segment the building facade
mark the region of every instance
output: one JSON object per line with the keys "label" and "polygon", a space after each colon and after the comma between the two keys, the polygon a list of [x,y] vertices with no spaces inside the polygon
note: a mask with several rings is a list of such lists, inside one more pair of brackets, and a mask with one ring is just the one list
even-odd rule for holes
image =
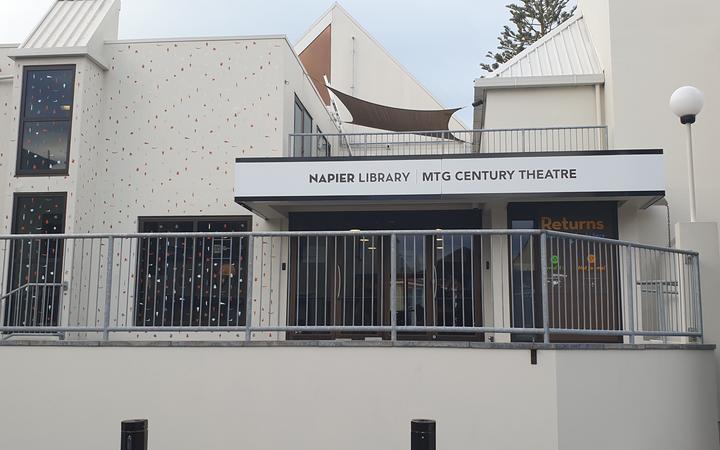
{"label": "building facade", "polygon": [[[58,0],[22,44],[0,46],[0,255],[0,359],[10,368],[0,393],[0,432],[12,448],[30,448],[34,439],[21,425],[32,420],[48,424],[40,439],[48,444],[64,439],[65,417],[87,417],[87,449],[115,442],[114,427],[124,416],[145,415],[158,427],[158,448],[226,448],[233,442],[255,448],[312,447],[323,434],[328,447],[343,447],[357,422],[374,433],[357,437],[349,447],[403,446],[407,421],[415,415],[435,416],[442,426],[439,441],[446,446],[486,445],[495,448],[719,448],[716,344],[720,339],[714,299],[720,267],[718,189],[712,171],[717,162],[712,143],[720,65],[706,57],[718,49],[720,6],[697,0],[689,7],[673,2],[586,0],[569,20],[491,74],[474,81],[474,124],[469,130],[339,5],[332,6],[293,47],[284,36],[118,40],[119,0]],[[670,93],[681,84],[696,84],[709,99],[695,127],[698,212],[702,223],[687,224],[688,196],[683,131],[666,106]],[[48,360],[64,375],[46,382]],[[67,406],[67,393],[77,393],[78,403]],[[189,392],[190,403],[180,402],[178,392]],[[176,432],[193,426],[194,437]]]}

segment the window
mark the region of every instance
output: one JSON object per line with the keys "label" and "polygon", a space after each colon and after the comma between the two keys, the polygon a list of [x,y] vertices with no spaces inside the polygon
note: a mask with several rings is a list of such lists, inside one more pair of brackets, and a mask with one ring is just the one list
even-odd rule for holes
{"label": "window", "polygon": [[66,175],[68,171],[68,160],[73,103],[75,66],[36,66],[25,68],[24,73],[16,175]]}
{"label": "window", "polygon": [[[59,304],[62,293],[62,272],[64,243],[62,239],[40,238],[33,239],[10,240],[9,251],[10,255],[9,264],[5,309],[5,326],[57,326],[60,312]],[[32,234],[37,235],[60,234],[64,232],[64,225],[66,202],[66,193],[54,194],[16,194],[14,201],[12,229],[12,234]]]}
{"label": "window", "polygon": [[[136,301],[135,320],[136,326],[244,326],[246,309],[248,237],[191,237],[156,237],[139,239],[138,275],[135,295]],[[247,217],[207,218],[152,218],[140,219],[140,231],[156,233],[225,232],[242,232],[251,230],[251,220]]]}
{"label": "window", "polygon": [[322,132],[318,126],[316,129],[317,136],[318,135],[316,153],[318,156],[329,157],[330,155],[330,146],[326,136]]}
{"label": "window", "polygon": [[[308,111],[296,96],[295,98],[294,117],[294,133],[298,133],[311,134],[313,129],[313,121]],[[297,136],[294,141],[294,156],[311,156],[312,152],[312,136],[307,136],[301,137]]]}
{"label": "window", "polygon": [[[546,259],[548,285],[549,319],[551,328],[615,330],[622,322],[622,309],[620,303],[619,255],[616,247],[580,240],[566,239],[562,243],[548,244]],[[511,229],[539,229],[600,237],[610,239],[617,239],[617,202],[542,202],[538,203],[510,203],[507,208],[508,222]],[[542,283],[540,242],[539,238],[526,235],[516,235],[511,238],[510,254],[512,299],[511,304],[512,325],[516,327],[535,328],[542,326]],[[617,342],[618,337],[590,335],[551,335],[551,341],[597,341]],[[542,339],[542,336],[516,335],[511,339],[517,341]]]}

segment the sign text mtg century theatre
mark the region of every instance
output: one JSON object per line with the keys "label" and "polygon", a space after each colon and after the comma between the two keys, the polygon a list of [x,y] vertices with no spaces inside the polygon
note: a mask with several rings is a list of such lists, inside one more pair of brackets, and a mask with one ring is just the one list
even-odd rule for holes
{"label": "sign text mtg century theatre", "polygon": [[530,194],[616,192],[657,192],[665,190],[663,161],[661,152],[607,152],[608,154],[547,156],[443,158],[425,159],[364,159],[342,160],[282,159],[276,158],[237,160],[235,196],[240,199],[311,197],[425,196],[466,194]]}

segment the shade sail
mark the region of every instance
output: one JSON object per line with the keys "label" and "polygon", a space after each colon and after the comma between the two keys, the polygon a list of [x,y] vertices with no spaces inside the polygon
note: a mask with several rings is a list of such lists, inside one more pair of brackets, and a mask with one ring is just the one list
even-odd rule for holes
{"label": "shade sail", "polygon": [[333,92],[348,110],[353,117],[350,123],[383,130],[401,132],[441,131],[449,130],[448,126],[452,115],[461,108],[434,110],[418,110],[397,108],[374,103],[354,97],[331,87],[327,86],[329,90]]}

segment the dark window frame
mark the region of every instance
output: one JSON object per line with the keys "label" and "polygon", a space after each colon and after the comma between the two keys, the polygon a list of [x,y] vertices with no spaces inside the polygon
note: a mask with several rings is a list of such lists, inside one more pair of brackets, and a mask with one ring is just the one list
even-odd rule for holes
{"label": "dark window frame", "polygon": [[[142,233],[147,233],[142,229],[148,222],[162,222],[168,224],[172,224],[178,222],[192,222],[192,231],[182,232],[177,233],[203,233],[198,228],[200,222],[220,222],[225,221],[246,222],[246,232],[252,231],[253,215],[232,215],[184,216],[138,216],[138,231]],[[142,252],[138,249],[136,263],[136,283],[139,283],[139,276],[142,264],[141,265]],[[145,326],[142,322],[139,323],[137,314],[134,314],[132,319],[135,326]],[[246,308],[249,299],[247,296],[248,291],[246,286],[243,300]],[[180,325],[172,324],[168,326],[182,326],[180,327],[192,326],[192,316],[191,316],[189,325],[182,324],[182,319]],[[162,237],[163,234],[173,234],[173,231],[155,232],[158,237]],[[245,274],[249,273],[249,266],[251,262],[245,259]],[[136,306],[139,298],[136,291],[135,298],[135,304]],[[140,285],[137,284],[134,289],[138,289]],[[243,322],[247,319],[243,314]],[[245,326],[245,322],[237,326]],[[205,326],[200,323],[199,326]],[[241,267],[238,271],[242,271]],[[147,301],[146,297],[143,301]],[[142,239],[141,237],[138,246]]]}
{"label": "dark window frame", "polygon": [[193,222],[193,232],[202,232],[197,230],[198,223],[202,221],[227,221],[232,220],[237,221],[244,220],[248,220],[248,232],[252,231],[252,215],[219,215],[199,216],[193,215],[185,216],[182,215],[178,216],[138,216],[138,233],[145,233],[143,230],[143,225],[148,222],[162,222],[171,223],[175,221]]}
{"label": "dark window frame", "polygon": [[[310,124],[309,129],[311,134],[313,130],[313,125],[315,122],[308,110],[304,105],[296,94],[294,96],[294,105],[293,114],[294,118],[293,129],[293,133],[306,133],[305,129],[306,129],[305,122],[306,118],[309,118]],[[303,157],[312,156],[313,150],[312,141],[312,137],[297,138],[297,136],[293,146],[294,152],[294,156],[301,156]],[[299,108],[302,114],[301,113],[302,120],[298,129],[298,124],[295,121],[295,107]]]}
{"label": "dark window frame", "polygon": [[[11,222],[10,233],[14,235],[21,234],[17,232],[19,200],[23,198],[44,197],[56,197],[62,199],[63,205],[63,210],[60,233],[55,233],[37,234],[37,236],[49,236],[57,234],[65,234],[67,222],[68,192],[52,191],[54,192],[13,192],[13,202],[11,208]],[[62,243],[59,248],[61,249],[60,263],[56,271],[61,281],[64,276],[64,266],[65,260],[64,243],[62,238],[57,240]],[[7,271],[7,289],[13,289],[14,271],[11,267],[15,264],[12,259],[13,251],[11,251]],[[54,300],[56,306],[60,304],[62,293],[53,290],[53,295],[58,295],[58,298]],[[3,321],[7,321],[9,317],[9,303],[6,303],[5,308]],[[61,318],[58,316],[52,326],[57,326]],[[11,242],[24,242],[23,240],[19,241],[15,240]],[[7,292],[0,292],[1,296]]]}
{"label": "dark window frame", "polygon": [[58,191],[56,192],[14,192],[13,195],[11,226],[10,230],[11,234],[20,234],[16,232],[17,220],[18,199],[22,198],[43,197],[62,197],[65,207],[62,222],[62,232],[57,234],[63,234],[65,233],[67,210],[67,199],[68,197],[67,192],[62,192]]}
{"label": "dark window frame", "polygon": [[[21,100],[18,130],[18,141],[16,155],[16,164],[15,177],[48,176],[65,176],[69,175],[70,158],[70,151],[72,136],[73,115],[75,110],[75,80],[77,69],[75,64],[67,64],[63,65],[28,65],[23,67],[23,72],[21,90]],[[28,121],[25,115],[26,111],[27,80],[29,72],[43,70],[72,70],[72,79],[71,83],[72,101],[69,119],[45,118],[34,118]],[[25,170],[21,168],[21,157],[22,151],[25,122],[68,122],[68,134],[66,154],[67,162],[65,170],[43,169],[45,170]]]}

